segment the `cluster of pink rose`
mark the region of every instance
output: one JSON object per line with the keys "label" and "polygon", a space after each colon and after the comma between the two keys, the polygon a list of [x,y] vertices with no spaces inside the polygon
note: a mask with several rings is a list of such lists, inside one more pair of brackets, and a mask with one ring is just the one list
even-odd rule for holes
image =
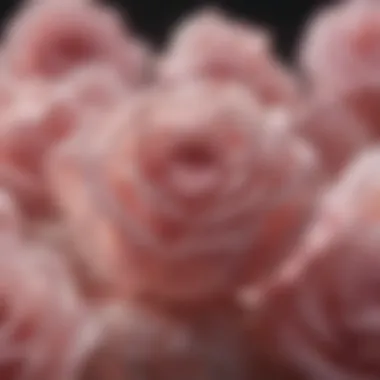
{"label": "cluster of pink rose", "polygon": [[170,36],[166,47],[159,53],[138,37],[115,10],[94,0],[28,0],[5,26],[0,55],[0,380],[122,380],[126,379],[245,380],[376,380],[380,378],[380,82],[380,1],[352,0],[331,5],[314,15],[300,42],[297,65],[285,65],[276,54],[272,36],[264,29],[233,18],[218,9],[205,9],[182,20]]}

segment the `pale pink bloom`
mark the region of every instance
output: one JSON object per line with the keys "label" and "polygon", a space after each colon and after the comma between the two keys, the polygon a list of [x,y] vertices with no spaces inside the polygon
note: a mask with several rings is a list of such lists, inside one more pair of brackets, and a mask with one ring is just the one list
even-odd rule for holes
{"label": "pale pink bloom", "polygon": [[44,168],[49,152],[77,126],[81,118],[80,109],[73,98],[54,91],[48,86],[44,86],[38,82],[19,84],[10,103],[0,114],[0,183],[15,193],[21,203],[27,210],[37,214],[43,210],[48,202],[46,183],[44,179]]}
{"label": "pale pink bloom", "polygon": [[260,318],[255,317],[255,342],[260,341],[267,353],[273,356],[273,361],[283,360],[294,369],[302,370],[303,376],[307,378],[323,378],[329,380],[373,379],[379,376],[380,370],[378,364],[379,326],[376,322],[380,300],[378,290],[378,273],[380,262],[379,250],[380,246],[380,222],[379,203],[380,185],[378,173],[380,162],[380,149],[374,148],[361,154],[344,170],[322,198],[313,222],[287,261],[281,265],[262,289],[255,306],[260,312]]}
{"label": "pale pink bloom", "polygon": [[201,297],[233,291],[234,286],[241,281],[246,270],[254,280],[267,271],[282,257],[298,235],[308,217],[321,180],[317,158],[308,145],[292,134],[283,111],[263,108],[254,101],[244,87],[229,84],[193,83],[176,88],[159,88],[151,89],[137,97],[133,103],[100,122],[102,127],[83,152],[83,144],[88,141],[85,134],[67,145],[60,153],[53,166],[53,186],[72,227],[78,233],[78,243],[86,247],[91,262],[100,274],[126,288],[171,297]]}
{"label": "pale pink bloom", "polygon": [[0,297],[1,301],[0,322],[0,375],[2,379],[13,380],[60,380],[75,379],[101,334],[97,322],[89,315],[89,310],[78,295],[71,277],[64,263],[56,253],[50,251],[39,245],[25,245],[20,241],[1,238],[0,243],[1,248],[0,263]]}
{"label": "pale pink bloom", "polygon": [[279,271],[284,273],[298,271],[311,257],[303,252],[317,252],[334,239],[346,234],[350,231],[370,229],[380,222],[380,180],[377,174],[380,166],[380,149],[375,146],[364,151],[356,156],[346,168],[340,172],[337,178],[328,185],[320,199],[310,229],[306,230],[307,234],[299,244],[297,259],[289,258],[290,263],[298,262],[298,265],[289,264],[279,268]]}
{"label": "pale pink bloom", "polygon": [[278,103],[293,104],[298,96],[298,92],[295,78],[274,54],[271,40],[267,32],[257,27],[251,27],[242,22],[225,17],[221,12],[208,10],[196,14],[185,20],[174,32],[169,42],[168,48],[161,60],[158,70],[158,76],[164,82],[179,82],[191,80],[195,78],[204,77],[220,80],[231,80],[239,82],[245,85],[264,103]]}
{"label": "pale pink bloom", "polygon": [[380,259],[380,222],[379,203],[380,185],[378,173],[380,165],[380,149],[374,148],[359,155],[341,174],[322,199],[314,221],[287,262],[278,268],[266,285],[261,288],[261,295],[255,305],[256,314],[252,319],[254,326],[252,338],[271,359],[273,364],[300,374],[300,378],[311,378],[331,380],[372,380],[380,376],[379,360],[380,328],[378,317],[380,306],[379,279]]}
{"label": "pale pink bloom", "polygon": [[139,83],[145,74],[147,51],[131,34],[115,11],[105,6],[90,2],[78,1],[54,1],[40,2],[36,1],[26,5],[10,23],[5,31],[6,35],[4,45],[5,62],[10,72],[22,78],[39,77],[45,79],[58,79],[84,66],[95,64],[108,66],[117,72],[125,83],[131,85]]}
{"label": "pale pink bloom", "polygon": [[351,111],[366,122],[368,126],[378,137],[379,129],[380,113],[378,107],[380,96],[380,3],[376,1],[349,1],[327,7],[312,18],[300,45],[300,62],[308,80],[315,91],[324,94],[336,96],[339,100],[344,102]]}
{"label": "pale pink bloom", "polygon": [[324,8],[311,19],[300,46],[300,59],[303,68],[314,85],[322,88],[326,86],[329,89],[337,91],[375,82],[379,83],[380,47],[379,39],[380,35],[380,4],[376,1],[347,1]]}
{"label": "pale pink bloom", "polygon": [[258,315],[254,316],[255,331],[252,337],[254,344],[259,345],[273,361],[274,365],[278,364],[301,375],[300,379],[351,380],[372,380],[380,377],[380,368],[379,364],[380,326],[378,315],[380,310],[379,274],[380,266],[380,225],[378,221],[368,226],[360,226],[346,229],[343,233],[336,231],[318,244],[308,244],[307,240],[315,239],[317,224],[305,238],[307,243],[288,264],[286,268],[263,294],[262,301],[258,308]]}

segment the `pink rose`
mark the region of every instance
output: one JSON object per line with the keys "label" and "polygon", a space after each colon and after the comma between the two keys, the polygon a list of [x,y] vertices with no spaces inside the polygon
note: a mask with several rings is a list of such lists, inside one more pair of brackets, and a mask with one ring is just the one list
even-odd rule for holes
{"label": "pink rose", "polygon": [[380,324],[377,318],[380,306],[379,279],[380,258],[379,254],[380,242],[378,234],[379,223],[369,228],[349,229],[305,250],[300,250],[297,255],[272,285],[271,289],[263,294],[263,300],[258,309],[259,317],[256,321],[256,332],[253,337],[255,343],[260,342],[270,357],[274,366],[279,364],[300,375],[302,379],[316,378],[330,380],[354,380],[358,379],[371,380],[380,376],[379,355],[378,349]]}
{"label": "pink rose", "polygon": [[300,63],[306,75],[314,90],[328,96],[334,95],[347,106],[353,114],[364,121],[375,135],[379,136],[379,128],[380,114],[378,110],[378,105],[380,97],[380,81],[378,75],[380,68],[380,4],[376,1],[348,1],[325,8],[312,18],[300,45]]}
{"label": "pink rose", "polygon": [[[69,143],[59,154],[52,169],[53,186],[63,209],[78,236],[77,242],[83,247],[98,272],[125,288],[171,297],[203,297],[233,291],[249,271],[250,280],[254,281],[272,268],[286,253],[307,221],[321,180],[316,157],[310,147],[291,133],[284,115],[280,111],[261,108],[240,85],[193,83],[176,88],[159,88],[148,90],[120,112],[102,120],[90,144],[84,129],[81,136]],[[87,143],[88,150],[83,155],[83,145]],[[88,132],[94,133],[92,124]]]}
{"label": "pink rose", "polygon": [[181,82],[201,77],[211,78],[217,80],[230,80],[239,82],[247,86],[260,101],[271,104],[283,103],[292,105],[299,95],[295,79],[274,54],[270,37],[265,31],[256,27],[251,27],[244,23],[225,17],[222,12],[207,10],[186,19],[173,34],[170,41],[166,52],[161,60],[158,71],[159,77],[165,82]]}
{"label": "pink rose", "polygon": [[43,247],[32,242],[26,245],[19,240],[2,239],[0,243],[1,247],[0,264],[0,292],[2,303],[0,315],[0,375],[2,379],[13,380],[24,378],[36,380],[62,380],[74,378],[81,370],[84,363],[101,335],[101,325],[89,314],[89,310],[78,295],[72,279],[61,257]]}
{"label": "pink rose", "polygon": [[45,179],[45,166],[48,154],[59,142],[70,134],[74,128],[78,127],[81,119],[80,109],[70,94],[62,94],[38,82],[18,84],[10,102],[1,113],[0,118],[0,183],[15,194],[23,209],[32,215],[43,214],[50,209],[49,197]]}
{"label": "pink rose", "polygon": [[304,378],[355,380],[359,378],[364,380],[377,378],[380,374],[378,324],[377,317],[380,304],[379,282],[380,252],[380,241],[379,237],[380,217],[378,202],[380,191],[380,182],[376,174],[380,164],[380,150],[375,148],[362,154],[342,172],[337,182],[330,188],[322,199],[315,220],[290,257],[261,289],[261,293],[254,307],[258,314],[252,319],[254,328],[252,338],[261,348],[274,366],[284,367],[299,374]]}
{"label": "pink rose", "polygon": [[4,42],[5,54],[5,64],[9,71],[19,77],[24,78],[36,77],[46,79],[59,79],[79,68],[93,64],[109,66],[119,74],[127,85],[135,85],[141,81],[146,67],[147,51],[129,32],[116,12],[107,7],[84,1],[75,2],[71,1],[59,2],[55,1],[37,2],[26,5],[15,19],[11,21],[6,30],[6,37]]}

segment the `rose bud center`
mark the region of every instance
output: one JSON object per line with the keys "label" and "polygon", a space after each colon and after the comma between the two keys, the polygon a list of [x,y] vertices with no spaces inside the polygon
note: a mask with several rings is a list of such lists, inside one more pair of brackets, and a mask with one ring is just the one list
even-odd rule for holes
{"label": "rose bud center", "polygon": [[191,198],[201,196],[213,189],[218,180],[220,174],[218,158],[216,153],[212,146],[205,141],[200,141],[196,139],[189,139],[188,141],[184,141],[177,144],[173,147],[169,163],[169,176],[171,185],[178,190],[179,193],[186,197]]}

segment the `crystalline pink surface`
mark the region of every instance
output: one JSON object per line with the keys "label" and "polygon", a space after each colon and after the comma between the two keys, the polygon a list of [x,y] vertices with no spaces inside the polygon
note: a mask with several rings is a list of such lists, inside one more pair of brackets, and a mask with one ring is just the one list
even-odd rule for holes
{"label": "crystalline pink surface", "polygon": [[63,2],[34,2],[27,4],[24,8],[10,24],[6,31],[7,35],[4,43],[6,68],[13,74],[22,78],[37,77],[47,79],[58,79],[84,66],[91,64],[105,65],[110,67],[117,72],[125,83],[133,85],[138,83],[142,78],[145,69],[146,49],[130,33],[116,12],[92,2]]}
{"label": "crystalline pink surface", "polygon": [[281,112],[262,109],[242,86],[208,83],[191,83],[175,89],[152,89],[143,94],[128,108],[103,121],[108,128],[99,132],[100,139],[94,138],[86,154],[82,154],[80,139],[68,144],[58,156],[56,167],[53,171],[53,186],[73,226],[80,234],[97,230],[95,240],[83,242],[91,253],[92,261],[103,272],[112,274],[114,280],[130,282],[143,290],[171,297],[200,297],[227,291],[240,281],[248,268],[251,276],[255,278],[271,267],[286,252],[286,248],[298,234],[308,216],[318,189],[320,179],[317,160],[309,146],[292,134]]}
{"label": "crystalline pink surface", "polygon": [[297,99],[297,87],[295,79],[291,74],[279,61],[274,55],[269,35],[263,29],[253,28],[241,22],[226,18],[221,12],[213,11],[205,11],[189,18],[173,33],[168,48],[163,57],[159,66],[158,74],[162,81],[175,82],[187,81],[194,78],[205,77],[217,80],[230,80],[242,83],[248,87],[262,102],[272,104],[280,103],[291,104]]}

